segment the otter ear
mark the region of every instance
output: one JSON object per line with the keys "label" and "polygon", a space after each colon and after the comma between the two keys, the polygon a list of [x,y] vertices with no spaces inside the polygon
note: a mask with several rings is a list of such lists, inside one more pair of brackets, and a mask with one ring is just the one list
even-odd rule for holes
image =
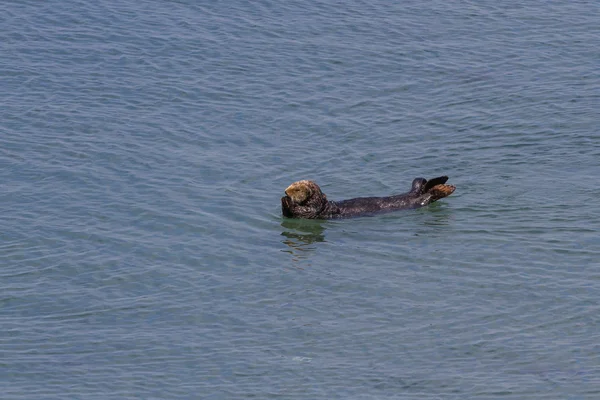
{"label": "otter ear", "polygon": [[309,181],[299,181],[290,185],[285,191],[286,195],[290,197],[294,203],[302,203],[308,199],[312,195],[312,191],[311,186]]}

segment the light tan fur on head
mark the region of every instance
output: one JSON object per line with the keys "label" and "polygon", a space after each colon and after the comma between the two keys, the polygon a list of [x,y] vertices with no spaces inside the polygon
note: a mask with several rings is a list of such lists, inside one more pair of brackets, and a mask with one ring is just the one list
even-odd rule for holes
{"label": "light tan fur on head", "polygon": [[313,193],[313,187],[317,185],[313,182],[308,180],[303,180],[292,183],[285,191],[286,195],[290,197],[294,203],[300,204],[310,197]]}

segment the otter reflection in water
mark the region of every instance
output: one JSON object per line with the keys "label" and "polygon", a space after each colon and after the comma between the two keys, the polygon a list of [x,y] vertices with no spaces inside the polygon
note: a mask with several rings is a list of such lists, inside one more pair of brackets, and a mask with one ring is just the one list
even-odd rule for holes
{"label": "otter reflection in water", "polygon": [[325,241],[325,221],[300,219],[284,219],[281,225],[284,229],[281,234],[285,238],[281,241],[288,247],[283,251],[292,255],[292,263],[295,267],[302,268],[298,263],[304,260],[308,260],[315,251],[320,243]]}
{"label": "otter reflection in water", "polygon": [[369,197],[357,198],[341,201],[329,201],[318,185],[312,181],[304,180],[293,183],[285,191],[286,196],[281,198],[282,212],[285,217],[313,219],[322,219],[345,218],[398,210],[423,207],[444,197],[448,196],[454,192],[455,186],[444,184],[448,179],[447,175],[428,180],[419,177],[413,180],[411,190],[407,193],[385,197]]}

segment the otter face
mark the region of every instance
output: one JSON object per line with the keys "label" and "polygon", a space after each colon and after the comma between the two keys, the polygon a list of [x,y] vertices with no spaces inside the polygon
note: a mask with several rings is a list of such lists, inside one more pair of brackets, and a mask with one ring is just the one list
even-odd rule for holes
{"label": "otter face", "polygon": [[327,202],[326,196],[321,191],[318,185],[311,181],[303,180],[291,184],[285,191],[286,196],[282,197],[282,212],[284,216],[294,218],[318,218],[320,213],[325,206]]}
{"label": "otter face", "polygon": [[292,184],[285,190],[285,194],[296,204],[301,204],[305,202],[308,198],[312,196],[315,186],[320,193],[320,190],[314,182],[306,180],[302,180]]}

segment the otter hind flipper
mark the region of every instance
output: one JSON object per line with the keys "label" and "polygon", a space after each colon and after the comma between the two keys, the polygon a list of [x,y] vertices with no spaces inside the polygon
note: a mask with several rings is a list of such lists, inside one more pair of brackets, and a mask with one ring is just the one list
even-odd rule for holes
{"label": "otter hind flipper", "polygon": [[456,187],[452,185],[438,184],[429,189],[427,193],[431,195],[431,202],[433,202],[440,199],[448,196],[454,192],[456,188]]}
{"label": "otter hind flipper", "polygon": [[423,188],[423,193],[427,193],[429,190],[438,185],[442,185],[445,184],[448,179],[449,179],[448,176],[441,176],[439,177],[433,178],[427,181]]}

